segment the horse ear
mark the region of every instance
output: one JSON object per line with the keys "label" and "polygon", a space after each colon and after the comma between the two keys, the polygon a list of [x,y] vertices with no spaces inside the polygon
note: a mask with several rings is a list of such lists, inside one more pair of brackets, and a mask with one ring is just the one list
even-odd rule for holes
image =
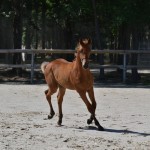
{"label": "horse ear", "polygon": [[92,41],[89,37],[88,42],[88,44],[91,45],[92,43]]}
{"label": "horse ear", "polygon": [[82,47],[83,46],[85,45],[82,38],[81,40],[80,38],[79,43]]}

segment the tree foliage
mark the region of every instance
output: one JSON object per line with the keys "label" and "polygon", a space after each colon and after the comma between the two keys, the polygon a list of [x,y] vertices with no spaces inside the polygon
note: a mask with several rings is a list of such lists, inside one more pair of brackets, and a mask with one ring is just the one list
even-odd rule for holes
{"label": "tree foliage", "polygon": [[[22,44],[27,48],[39,48],[37,47],[46,48],[73,48],[77,40],[78,39],[85,36],[90,36],[93,41],[93,48],[98,48],[102,49],[106,48],[117,49],[138,49],[141,43],[146,40],[148,41],[150,37],[150,1],[146,0],[90,0],[89,1],[85,0],[75,1],[77,0],[0,0],[0,23],[3,25],[0,34],[0,38],[7,39],[9,44],[9,40],[5,34],[5,30],[4,26],[12,29],[12,35],[14,43],[12,48],[21,48]],[[0,47],[5,48],[4,42],[0,40]],[[137,57],[132,57],[135,58],[135,62]],[[95,5],[93,8],[93,4]]]}

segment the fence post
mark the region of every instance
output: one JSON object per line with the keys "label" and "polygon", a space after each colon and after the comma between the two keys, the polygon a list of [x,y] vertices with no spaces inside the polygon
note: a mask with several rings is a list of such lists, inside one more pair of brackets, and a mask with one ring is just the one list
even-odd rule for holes
{"label": "fence post", "polygon": [[123,81],[125,84],[126,80],[126,52],[124,50],[123,57]]}
{"label": "fence post", "polygon": [[32,50],[31,57],[31,84],[33,84],[34,72],[34,52]]}

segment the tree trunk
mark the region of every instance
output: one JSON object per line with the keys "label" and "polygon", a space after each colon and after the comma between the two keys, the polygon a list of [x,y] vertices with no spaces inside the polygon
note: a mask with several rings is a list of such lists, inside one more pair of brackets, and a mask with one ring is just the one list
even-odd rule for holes
{"label": "tree trunk", "polygon": [[[22,43],[22,1],[20,0],[14,0],[13,3],[14,1],[13,5],[14,3],[14,11],[15,13],[13,22],[13,26],[14,32],[13,31],[14,38],[13,36],[14,42],[14,49],[21,49]],[[14,53],[13,60],[13,64],[21,64],[21,55],[20,53],[16,53],[15,55]],[[17,68],[19,69],[12,69],[18,74],[16,75],[20,75],[21,77],[22,73],[22,68]]]}
{"label": "tree trunk", "polygon": [[[8,18],[0,16],[0,26],[1,24],[0,33],[0,49],[13,49],[13,26],[12,28],[13,24],[12,20],[11,20]],[[10,64],[8,63],[12,63],[12,54],[0,54],[0,59],[4,60],[4,62]]]}
{"label": "tree trunk", "polygon": [[[120,28],[119,34],[118,47],[119,50],[129,50],[130,48],[130,28],[128,24],[124,23],[123,23]],[[123,55],[122,54],[118,54],[117,64],[119,65],[123,65]],[[121,69],[117,69],[120,74],[121,72],[121,77],[123,78],[122,74],[123,70]]]}
{"label": "tree trunk", "polygon": [[[139,42],[139,32],[137,28],[135,26],[132,30],[132,46],[133,50],[138,50]],[[141,79],[140,74],[139,76],[137,68],[132,68],[132,81],[135,82],[136,82]],[[132,54],[131,57],[131,65],[137,65],[137,61],[138,55],[136,54]]]}
{"label": "tree trunk", "polygon": [[[65,36],[65,48],[67,49],[71,49],[72,47],[72,28],[71,23],[69,18],[67,18],[66,21],[65,33],[64,38]],[[71,61],[73,58],[73,56],[71,55],[66,55],[66,59],[69,61]]]}
{"label": "tree trunk", "polygon": [[[39,6],[37,1],[35,0],[34,0],[35,12],[35,24],[37,28],[38,26],[38,14],[39,16],[38,10]],[[35,34],[35,49],[39,48],[38,47],[38,29],[36,29]]]}
{"label": "tree trunk", "polygon": [[26,8],[27,14],[27,20],[26,24],[25,39],[25,48],[27,49],[31,49],[31,43],[32,41],[31,36],[32,30],[31,32],[31,27],[32,13],[32,2],[28,1],[26,3],[27,10]]}
{"label": "tree trunk", "polygon": [[45,25],[46,17],[46,2],[44,1],[42,1],[42,49],[45,49],[45,35],[46,33],[45,34],[46,29]]}
{"label": "tree trunk", "polygon": [[[99,49],[101,49],[100,35],[99,24],[97,16],[96,5],[96,4],[95,0],[92,0],[93,9],[94,13],[94,17],[95,31],[96,41],[98,50]],[[100,72],[99,79],[102,80],[104,79],[104,68],[100,68]],[[100,65],[103,65],[104,63],[104,55],[102,54],[100,54]]]}
{"label": "tree trunk", "polygon": [[[46,24],[45,26],[46,18],[46,2],[44,1],[42,1],[42,34],[41,32],[42,36],[41,34],[42,38],[42,49],[43,49],[47,48],[45,47],[46,45],[45,36],[46,32],[45,34],[46,30]],[[41,58],[44,59],[45,58],[45,54],[41,54]]]}

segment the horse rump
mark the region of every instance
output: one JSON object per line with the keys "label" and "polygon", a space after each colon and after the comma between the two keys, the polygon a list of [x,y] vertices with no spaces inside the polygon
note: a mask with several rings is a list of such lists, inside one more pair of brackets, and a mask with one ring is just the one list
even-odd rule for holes
{"label": "horse rump", "polygon": [[43,73],[44,74],[46,66],[47,66],[49,62],[43,62],[41,65],[41,69]]}

